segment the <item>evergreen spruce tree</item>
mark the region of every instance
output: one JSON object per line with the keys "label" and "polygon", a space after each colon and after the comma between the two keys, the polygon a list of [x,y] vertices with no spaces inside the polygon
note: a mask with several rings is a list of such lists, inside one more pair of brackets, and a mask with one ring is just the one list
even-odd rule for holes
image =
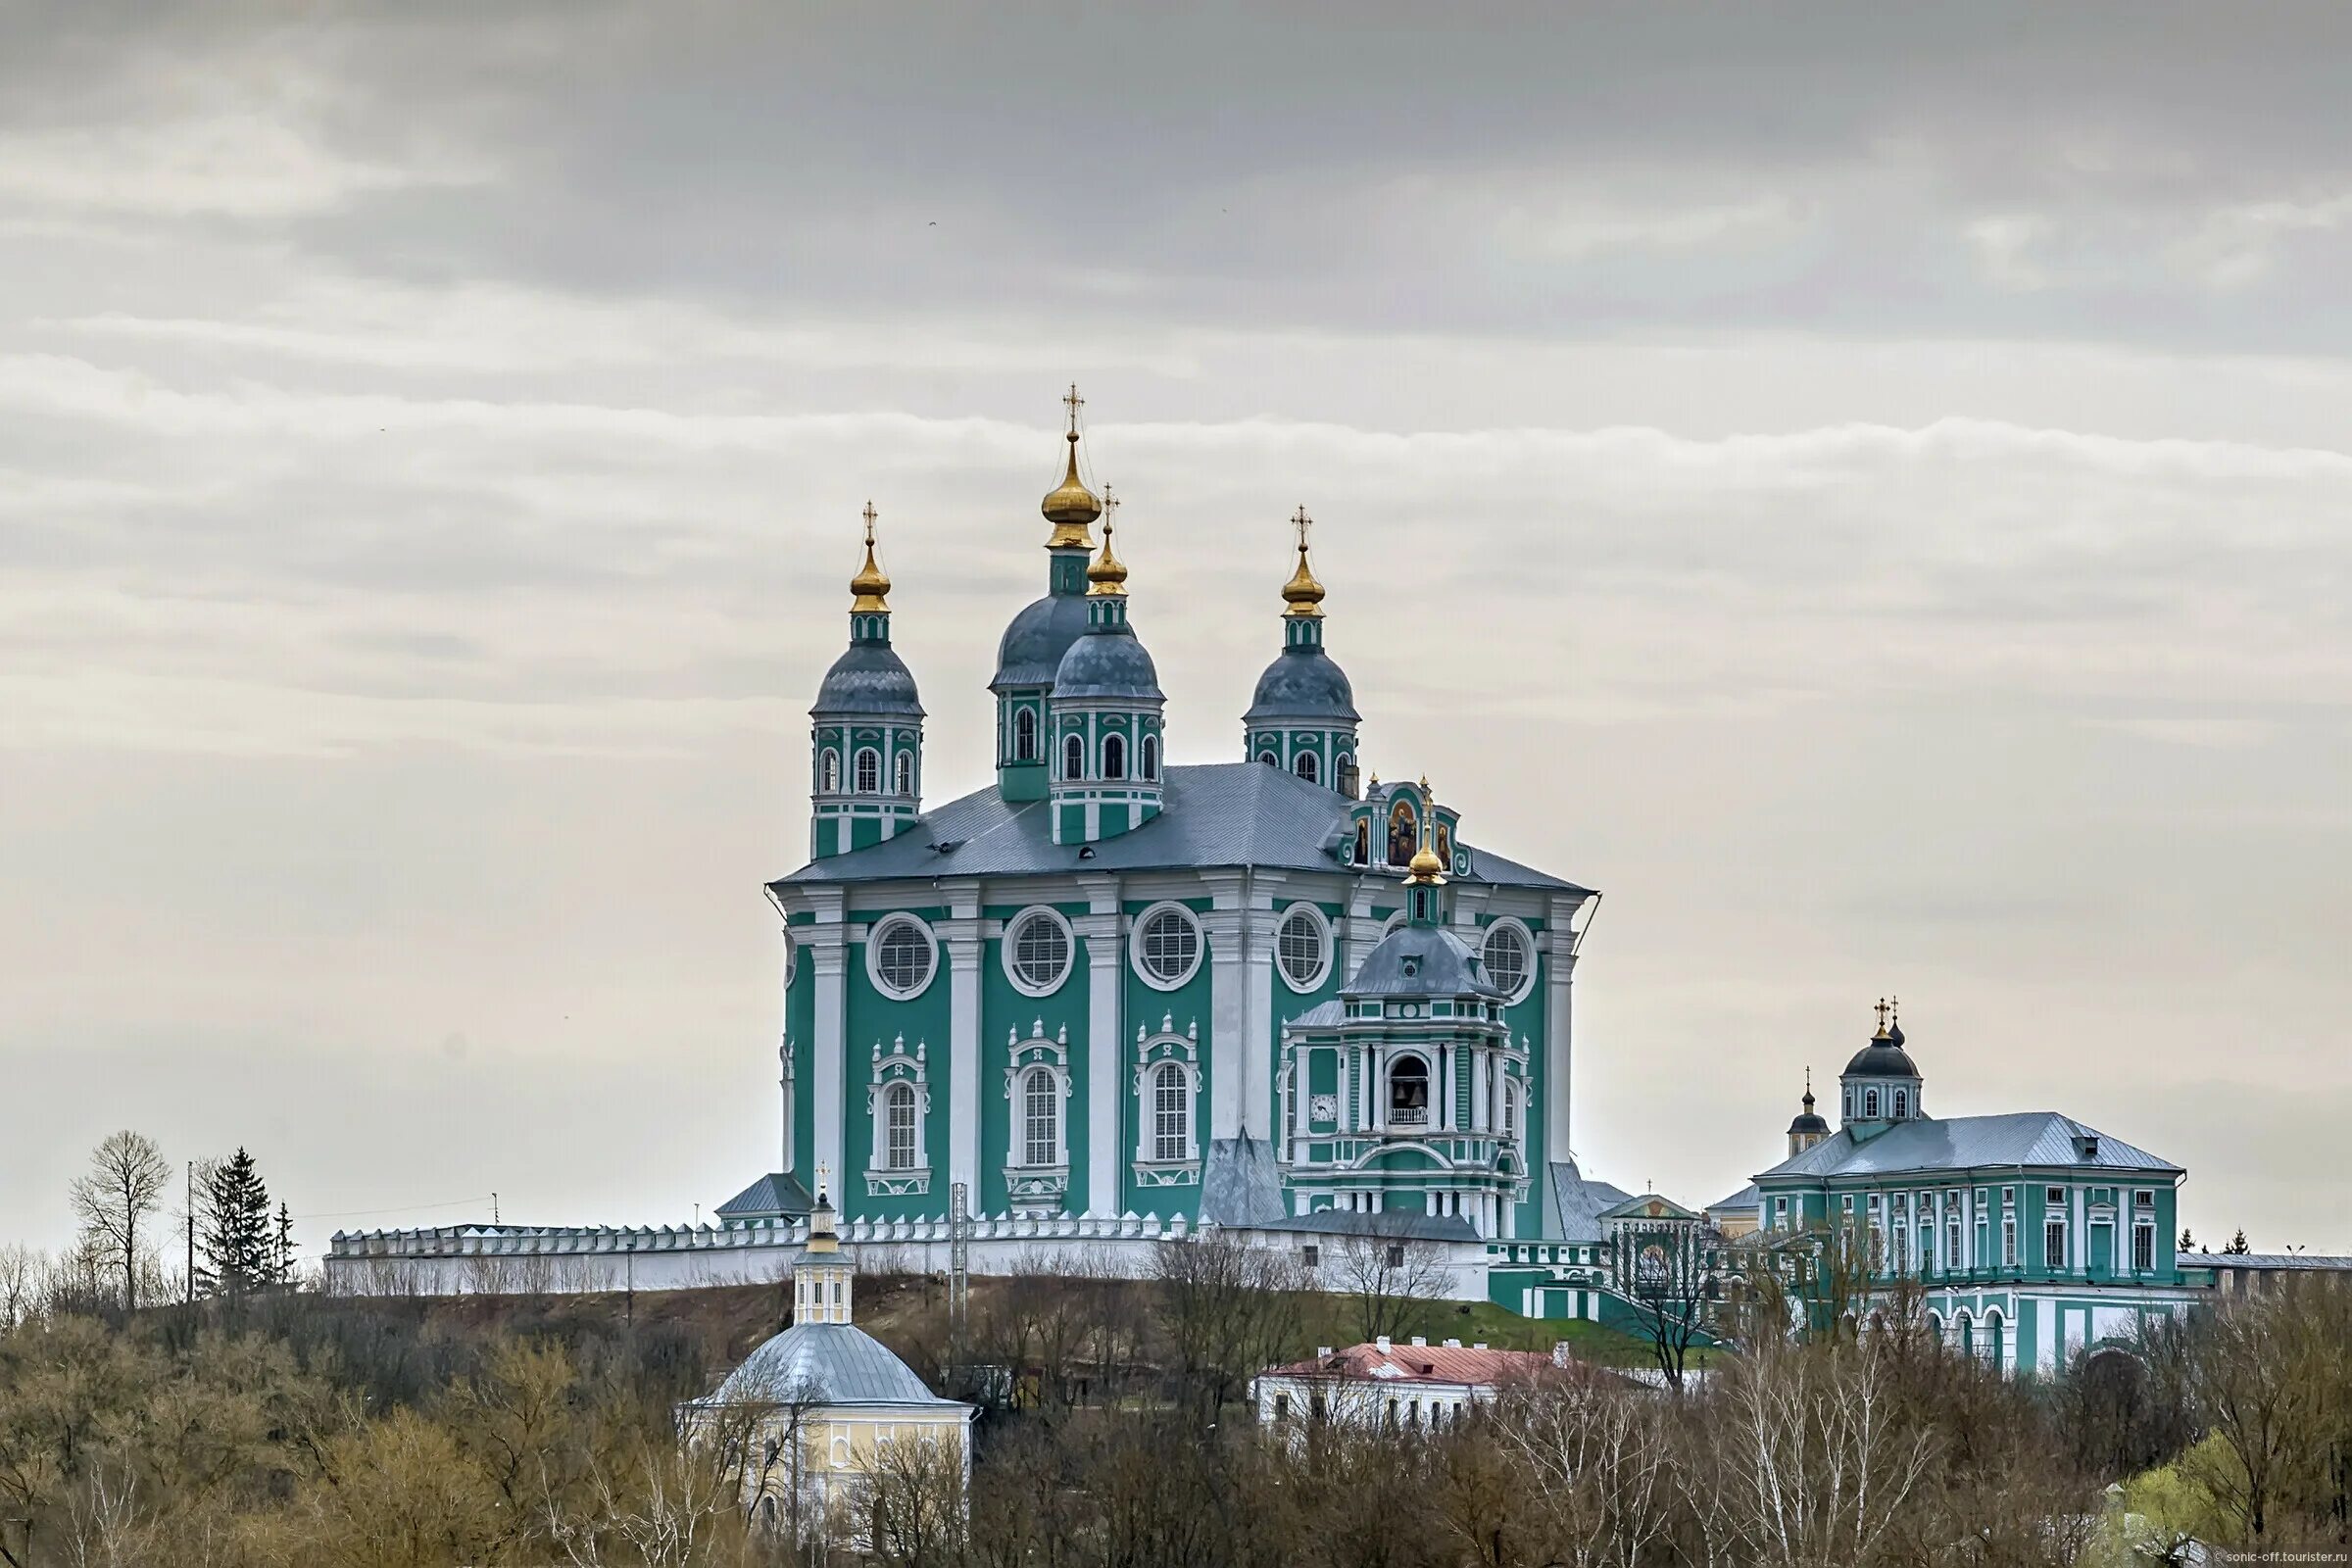
{"label": "evergreen spruce tree", "polygon": [[270,1281],[277,1246],[267,1189],[250,1154],[240,1147],[232,1158],[216,1164],[207,1179],[199,1240],[209,1285],[215,1294],[233,1299]]}
{"label": "evergreen spruce tree", "polygon": [[2247,1255],[2251,1250],[2241,1226],[2234,1233],[2231,1240],[2223,1250],[2225,1255]]}
{"label": "evergreen spruce tree", "polygon": [[2196,1248],[2191,1231],[2188,1227],[2184,1226],[2180,1233],[2177,1249],[2178,1252],[2184,1253],[2194,1251]]}
{"label": "evergreen spruce tree", "polygon": [[292,1224],[289,1206],[281,1200],[277,1208],[275,1250],[270,1283],[281,1289],[291,1288],[295,1282],[294,1260],[295,1247],[292,1234]]}

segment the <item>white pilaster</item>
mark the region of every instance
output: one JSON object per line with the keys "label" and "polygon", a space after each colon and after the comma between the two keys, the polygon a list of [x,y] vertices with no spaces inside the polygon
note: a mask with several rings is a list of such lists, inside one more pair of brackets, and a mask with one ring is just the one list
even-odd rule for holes
{"label": "white pilaster", "polygon": [[846,1002],[845,977],[849,947],[841,894],[817,896],[814,926],[808,927],[805,954],[813,971],[812,1109],[812,1151],[815,1165],[825,1166],[839,1183],[844,1169],[844,1077],[846,1058]]}
{"label": "white pilaster", "polygon": [[1572,986],[1575,935],[1570,925],[1578,906],[1570,899],[1554,898],[1551,903],[1544,944],[1546,992],[1544,1045],[1545,1158],[1556,1163],[1571,1159]]}
{"label": "white pilaster", "polygon": [[1201,878],[1212,896],[1212,908],[1201,921],[1210,952],[1210,1102],[1209,1133],[1213,1140],[1239,1137],[1247,1109],[1245,1038],[1249,1020],[1248,961],[1244,947],[1246,921],[1242,904],[1246,873],[1211,873]]}
{"label": "white pilaster", "polygon": [[1112,876],[1082,877],[1089,901],[1089,913],[1073,922],[1086,947],[1089,968],[1089,1014],[1087,1050],[1089,1098],[1088,1214],[1097,1217],[1114,1217],[1118,1212],[1120,1151],[1125,1141],[1120,1111],[1126,1096],[1121,1058],[1123,920],[1118,880]]}
{"label": "white pilaster", "polygon": [[[984,945],[980,907],[980,885],[976,882],[942,883],[940,892],[951,913],[938,930],[947,952],[950,986],[949,1092],[946,1108],[949,1121],[949,1181],[966,1183],[967,1203],[976,1208],[980,1200],[979,1168],[980,1118],[983,1110],[979,1070],[982,1052],[980,968]],[[953,1189],[938,1193],[942,1212],[948,1210]]]}

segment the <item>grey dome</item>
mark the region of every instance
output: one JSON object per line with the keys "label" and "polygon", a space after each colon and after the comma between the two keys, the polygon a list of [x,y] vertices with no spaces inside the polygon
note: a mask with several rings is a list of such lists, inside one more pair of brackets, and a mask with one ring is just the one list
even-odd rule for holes
{"label": "grey dome", "polygon": [[1919,1071],[1905,1050],[1891,1038],[1874,1039],[1851,1059],[1844,1070],[1845,1077],[1920,1078]]}
{"label": "grey dome", "polygon": [[1790,1135],[1819,1133],[1825,1135],[1829,1133],[1830,1129],[1826,1119],[1813,1111],[1806,1111],[1793,1118],[1788,1130]]}
{"label": "grey dome", "polygon": [[1506,995],[1488,978],[1481,956],[1449,929],[1406,924],[1386,935],[1368,954],[1354,976],[1342,990],[1342,997],[1410,996],[1450,998],[1473,995],[1500,999]]}
{"label": "grey dome", "polygon": [[1139,639],[1123,626],[1116,629],[1091,633],[1075,640],[1063,655],[1054,675],[1052,696],[1055,699],[1129,699],[1153,702],[1165,700],[1156,682],[1155,664]]}
{"label": "grey dome", "polygon": [[811,715],[852,714],[895,714],[920,718],[923,714],[912,674],[889,644],[878,642],[853,643],[829,668],[821,684]]}
{"label": "grey dome", "polygon": [[1086,601],[1082,595],[1060,594],[1038,599],[1018,612],[1001,638],[998,668],[989,688],[994,692],[1015,687],[1052,685],[1064,653],[1087,632]]}
{"label": "grey dome", "polygon": [[724,1381],[710,1400],[717,1404],[933,1404],[942,1402],[901,1359],[866,1333],[851,1324],[799,1323],[760,1345]]}
{"label": "grey dome", "polygon": [[1342,669],[1321,647],[1301,645],[1286,647],[1261,675],[1255,688],[1251,707],[1244,716],[1245,723],[1286,718],[1334,718],[1356,722],[1360,716],[1353,705],[1351,685]]}

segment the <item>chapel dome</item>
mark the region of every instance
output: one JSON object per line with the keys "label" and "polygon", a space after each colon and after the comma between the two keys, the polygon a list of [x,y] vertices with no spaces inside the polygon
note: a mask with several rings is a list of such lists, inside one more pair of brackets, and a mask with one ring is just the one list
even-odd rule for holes
{"label": "chapel dome", "polygon": [[1489,979],[1481,956],[1448,928],[1405,924],[1387,934],[1366,956],[1353,978],[1341,990],[1342,997],[1404,996],[1452,998],[1472,995],[1500,999],[1506,995]]}
{"label": "chapel dome", "polygon": [[1289,718],[1359,720],[1360,716],[1353,705],[1351,684],[1337,662],[1320,647],[1301,643],[1285,648],[1258,678],[1250,710],[1244,715],[1244,723]]}
{"label": "chapel dome", "polygon": [[832,663],[821,683],[811,715],[877,714],[921,717],[924,711],[918,699],[914,678],[903,661],[886,642],[855,642]]}
{"label": "chapel dome", "polygon": [[1052,685],[1064,653],[1086,633],[1088,618],[1084,597],[1064,594],[1045,596],[1022,609],[1008,625],[1000,642],[999,665],[990,685],[995,692],[1016,687]]}
{"label": "chapel dome", "polygon": [[1901,1045],[1891,1036],[1882,1033],[1851,1058],[1844,1069],[1845,1077],[1918,1078],[1922,1075]]}
{"label": "chapel dome", "polygon": [[1827,1135],[1831,1130],[1825,1118],[1809,1109],[1793,1118],[1788,1130],[1789,1135],[1811,1134],[1815,1133]]}
{"label": "chapel dome", "polygon": [[1055,670],[1052,695],[1054,699],[1127,699],[1156,703],[1165,700],[1157,682],[1154,662],[1139,639],[1124,627],[1079,637],[1064,652]]}
{"label": "chapel dome", "polygon": [[941,1402],[904,1361],[862,1330],[849,1323],[798,1323],[760,1345],[724,1380],[710,1400],[717,1404],[929,1404]]}

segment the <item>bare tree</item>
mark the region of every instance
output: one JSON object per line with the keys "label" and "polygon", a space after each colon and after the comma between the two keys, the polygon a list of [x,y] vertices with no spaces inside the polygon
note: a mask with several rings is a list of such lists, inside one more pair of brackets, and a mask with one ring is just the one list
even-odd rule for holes
{"label": "bare tree", "polygon": [[1690,1230],[1642,1240],[1632,1258],[1620,1261],[1621,1289],[1637,1310],[1639,1335],[1650,1348],[1654,1362],[1668,1386],[1678,1393],[1685,1389],[1690,1351],[1703,1338],[1709,1338],[1708,1325],[1723,1298],[1719,1238]]}
{"label": "bare tree", "polygon": [[41,1253],[21,1244],[0,1247],[0,1333],[30,1317],[34,1309],[45,1265]]}
{"label": "bare tree", "polygon": [[1423,1304],[1448,1297],[1456,1281],[1445,1244],[1401,1234],[1401,1226],[1378,1224],[1383,1216],[1365,1215],[1366,1228],[1344,1236],[1334,1262],[1338,1281],[1349,1297],[1361,1341],[1399,1336]]}
{"label": "bare tree", "polygon": [[171,1174],[158,1147],[143,1135],[126,1129],[108,1136],[92,1153],[90,1170],[73,1184],[72,1201],[86,1241],[121,1265],[125,1310],[136,1310],[140,1272],[139,1237],[146,1220],[157,1211],[168,1187]]}
{"label": "bare tree", "polygon": [[1296,1339],[1300,1321],[1299,1293],[1307,1283],[1290,1251],[1250,1246],[1217,1235],[1196,1239],[1161,1243],[1153,1253],[1163,1331],[1169,1340],[1181,1391],[1199,1418],[1209,1422],[1264,1366],[1280,1358]]}

